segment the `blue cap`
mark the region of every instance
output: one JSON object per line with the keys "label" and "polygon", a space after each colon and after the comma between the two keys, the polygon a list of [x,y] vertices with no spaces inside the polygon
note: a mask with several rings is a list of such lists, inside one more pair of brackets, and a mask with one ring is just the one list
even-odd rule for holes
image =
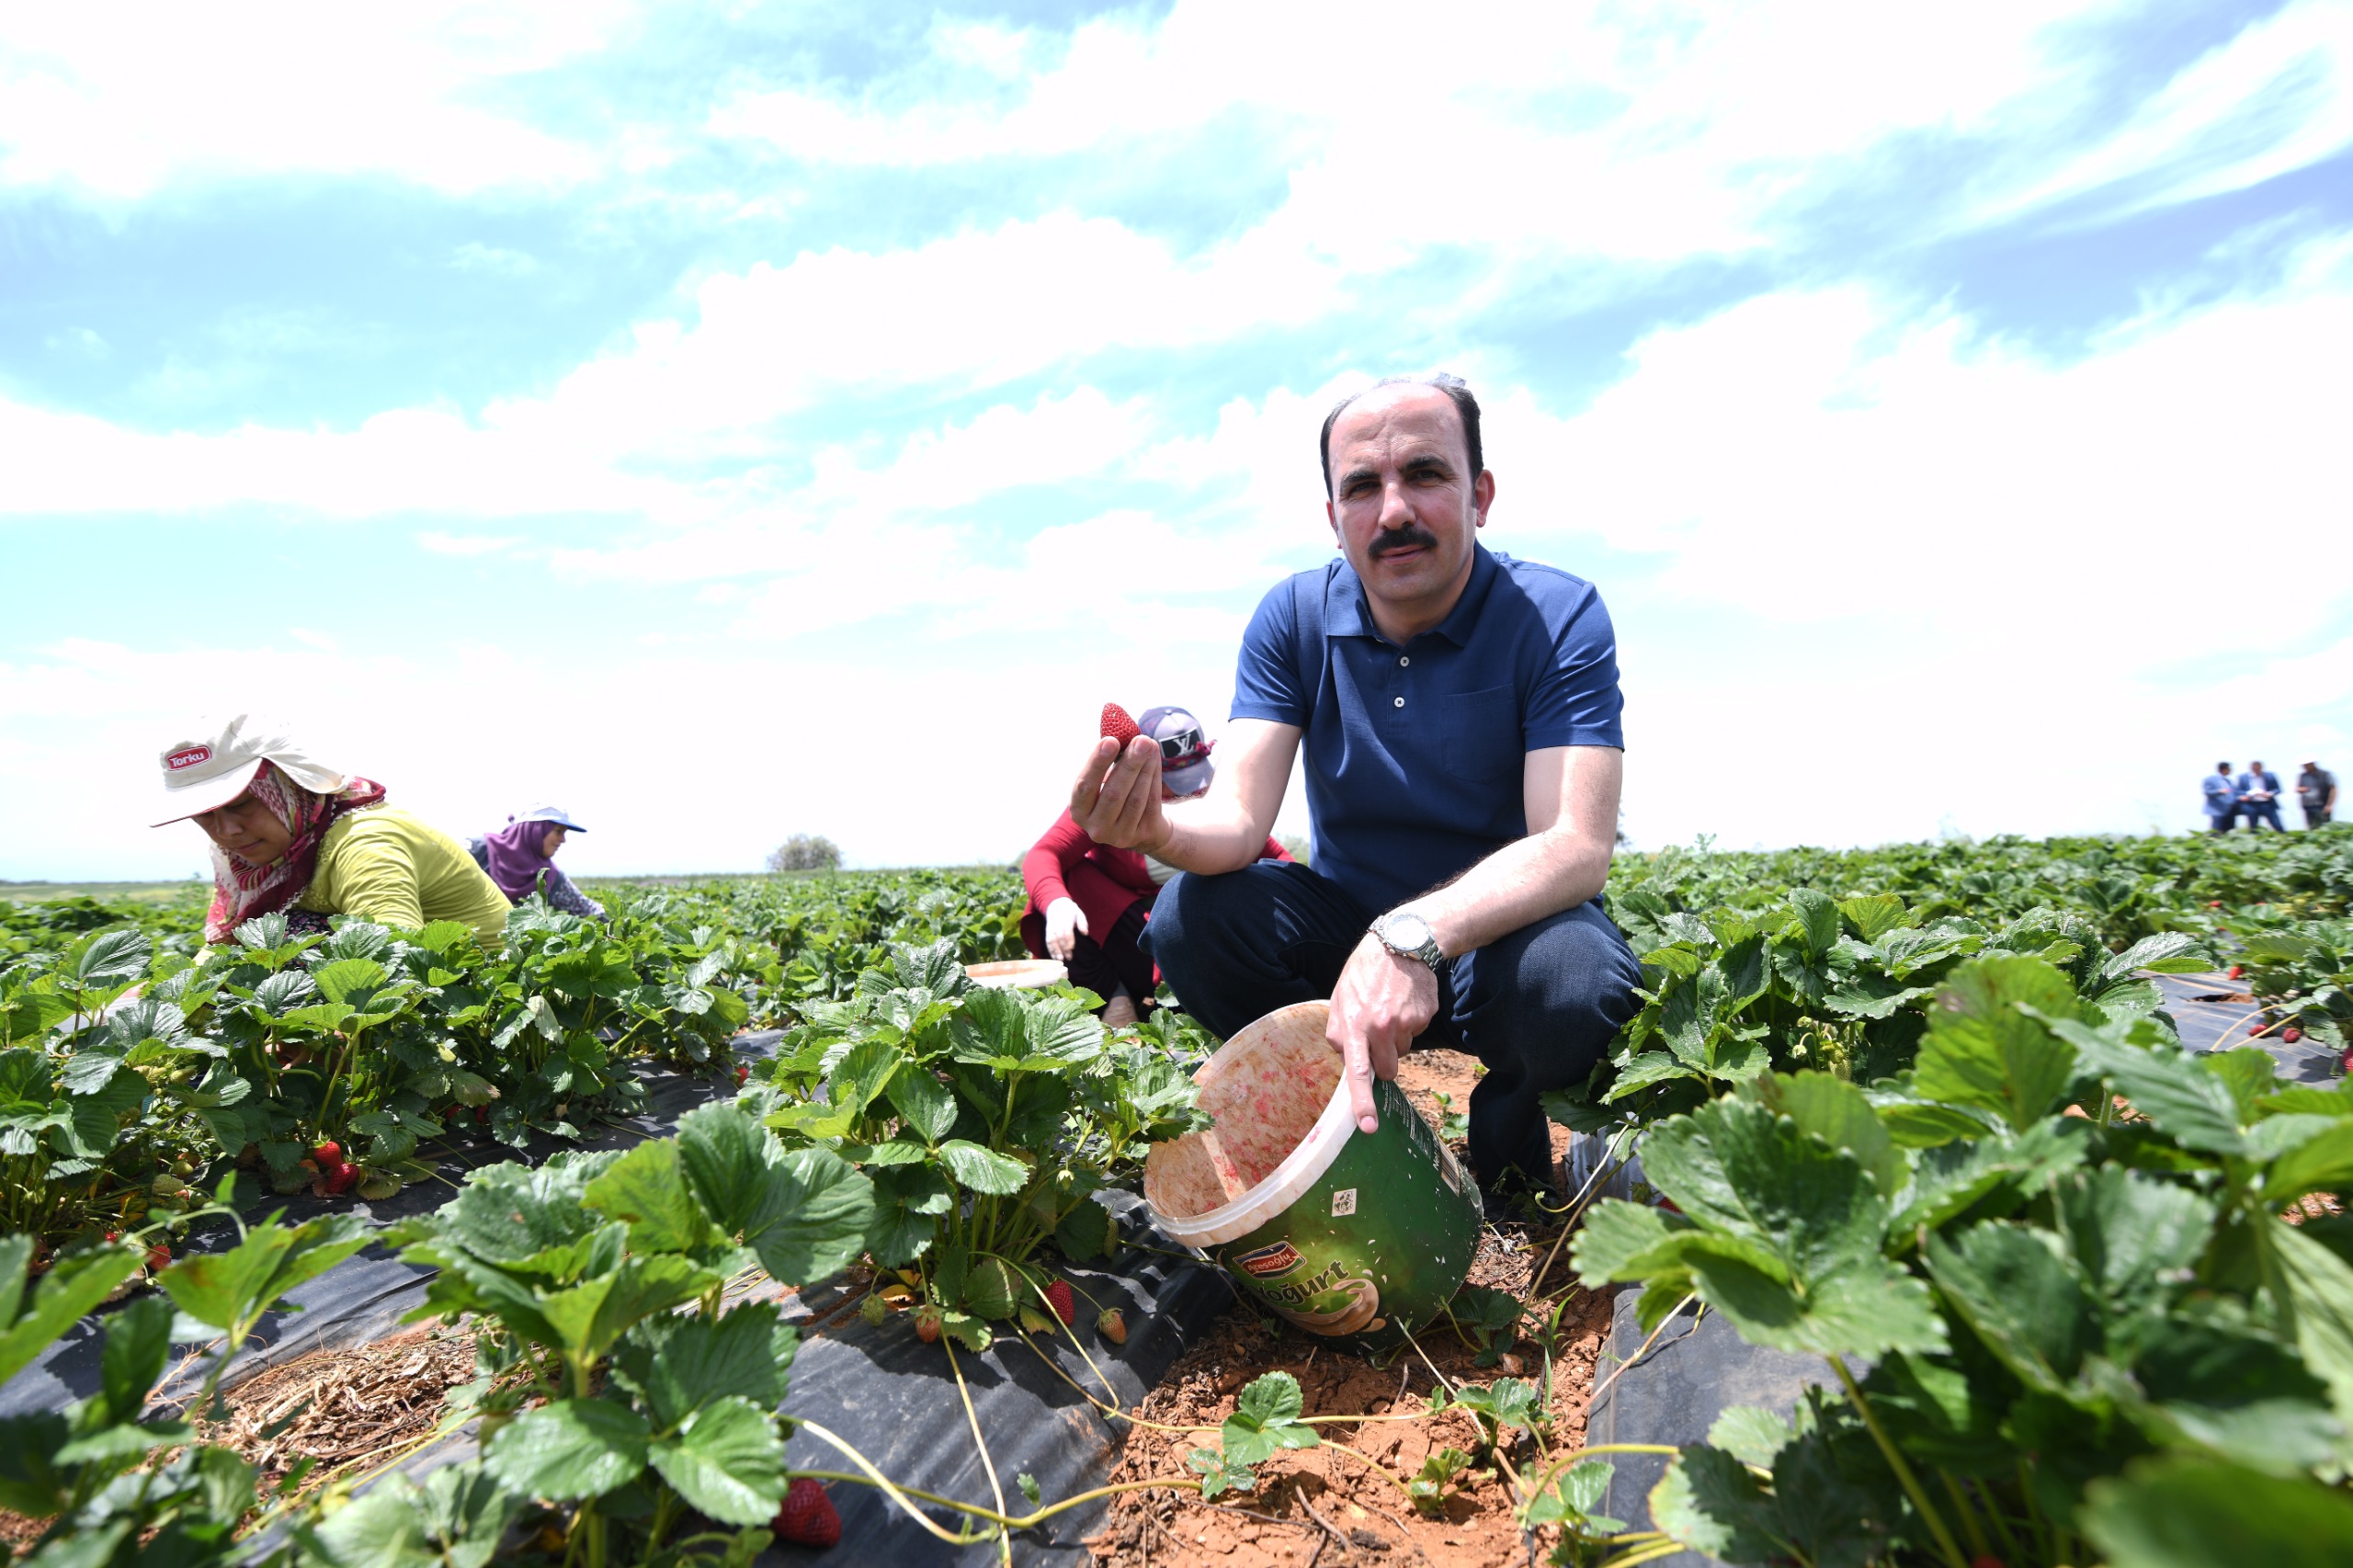
{"label": "blue cap", "polygon": [[552,805],[538,805],[512,820],[520,823],[543,822],[561,826],[572,832],[584,833],[588,830],[570,819],[563,808]]}

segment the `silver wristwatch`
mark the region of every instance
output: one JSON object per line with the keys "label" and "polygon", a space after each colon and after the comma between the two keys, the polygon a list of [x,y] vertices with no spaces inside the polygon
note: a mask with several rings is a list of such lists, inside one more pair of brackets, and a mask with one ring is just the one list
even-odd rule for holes
{"label": "silver wristwatch", "polygon": [[1383,946],[1394,954],[1417,960],[1437,972],[1444,956],[1426,918],[1409,911],[1394,911],[1375,921],[1370,928]]}

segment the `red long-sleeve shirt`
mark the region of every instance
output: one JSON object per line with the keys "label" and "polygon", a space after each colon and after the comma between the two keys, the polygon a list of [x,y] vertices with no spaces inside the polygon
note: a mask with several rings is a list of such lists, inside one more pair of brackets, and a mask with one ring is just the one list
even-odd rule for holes
{"label": "red long-sleeve shirt", "polygon": [[[1043,910],[1057,898],[1070,897],[1080,905],[1090,935],[1100,939],[1138,898],[1150,900],[1158,894],[1142,852],[1099,845],[1083,831],[1066,810],[1023,858],[1021,870],[1030,902],[1021,923],[1025,943],[1034,956],[1043,957]],[[1290,860],[1290,854],[1270,835],[1260,858]]]}

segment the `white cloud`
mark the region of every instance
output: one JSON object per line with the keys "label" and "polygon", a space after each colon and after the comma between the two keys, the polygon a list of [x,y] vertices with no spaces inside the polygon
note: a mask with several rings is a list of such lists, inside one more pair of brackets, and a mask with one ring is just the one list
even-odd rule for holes
{"label": "white cloud", "polygon": [[[1120,154],[1153,163],[1178,145],[1212,158],[1237,142],[1291,177],[1288,201],[1263,227],[1267,244],[1328,256],[1351,272],[1384,272],[1444,245],[1484,246],[1509,255],[1649,260],[1753,249],[1790,222],[1816,192],[1909,136],[1960,137],[1983,148],[1979,214],[2003,214],[2100,183],[2159,175],[2175,200],[2310,164],[2347,142],[2343,0],[2303,0],[2190,67],[2064,176],[2050,178],[2051,158],[2097,133],[2106,53],[2086,49],[2092,29],[2133,28],[2131,9],[2103,0],[2056,6],[2022,1],[1943,12],[1855,1],[1626,7],[1600,3],[1467,10],[1431,29],[1425,7],[1403,4],[1266,6],[1243,0],[1181,0],[1163,17],[1115,15],[1056,33],[941,24],[929,50],[858,88],[746,89],[713,111],[708,129],[809,164],[906,168]],[[1427,195],[1441,192],[1444,219],[1423,221]]]}
{"label": "white cloud", "polygon": [[540,265],[536,258],[525,252],[468,241],[452,250],[450,266],[459,271],[486,273],[503,277],[518,278],[531,275],[540,270]]}
{"label": "white cloud", "polygon": [[1639,345],[1631,375],[1572,419],[1551,416],[1522,395],[1497,399],[1487,443],[1500,483],[1490,543],[1578,570],[1597,545],[1654,555],[1654,574],[1601,585],[1619,619],[1629,701],[1630,825],[1646,842],[1719,831],[1733,843],[1848,842],[1928,835],[1946,816],[1972,833],[2179,827],[2194,816],[2198,757],[2293,749],[2353,750],[2353,640],[2345,633],[2353,554],[2332,433],[2331,367],[2353,353],[2353,275],[2341,244],[2315,244],[2288,287],[2131,324],[2072,363],[2046,361],[1944,313],[1915,317],[1856,287],[1764,297]]}
{"label": "white cloud", "polygon": [[220,435],[135,430],[92,415],[50,411],[0,397],[0,449],[8,452],[8,483],[0,488],[0,513],[41,515],[140,511],[176,517],[236,504],[261,504],[341,518],[416,511],[475,517],[659,510],[675,493],[667,483],[610,467],[611,454],[576,445],[558,432],[523,432],[485,427],[447,409],[404,409],[380,414],[346,431],[245,426]]}
{"label": "white cloud", "polygon": [[174,181],[292,174],[385,175],[458,193],[511,185],[566,186],[594,172],[597,155],[497,107],[501,88],[606,47],[620,32],[630,8],[620,0],[552,0],[493,6],[471,0],[426,0],[388,7],[329,7],[290,0],[248,0],[236,6],[12,6],[0,16],[0,185],[54,187],[107,199],[143,199]]}
{"label": "white cloud", "polygon": [[695,321],[641,323],[628,346],[574,370],[548,399],[494,404],[487,422],[525,432],[559,431],[604,449],[654,450],[682,460],[740,456],[765,449],[776,423],[837,390],[871,397],[920,386],[936,398],[983,391],[1115,349],[1150,349],[1231,341],[1256,331],[1320,318],[1347,302],[1340,277],[1315,255],[1250,234],[1189,260],[1114,220],[1056,213],[943,236],[907,248],[869,253],[835,247],[708,278],[697,289]]}
{"label": "white cloud", "polygon": [[528,542],[526,536],[470,534],[460,535],[428,529],[420,531],[415,539],[420,548],[431,553],[460,557],[470,557],[506,552]]}
{"label": "white cloud", "polygon": [[2215,47],[2137,106],[2128,120],[2105,138],[1995,204],[1995,212],[2018,210],[2112,187],[2123,191],[2118,210],[2188,200],[2248,187],[2321,161],[2353,146],[2353,4],[2346,0],[2297,0]]}

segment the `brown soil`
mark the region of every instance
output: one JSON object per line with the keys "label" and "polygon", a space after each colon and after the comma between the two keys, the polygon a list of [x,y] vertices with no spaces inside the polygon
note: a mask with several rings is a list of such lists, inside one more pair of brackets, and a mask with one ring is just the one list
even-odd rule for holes
{"label": "brown soil", "polygon": [[[1267,1321],[1236,1304],[1207,1341],[1187,1354],[1134,1413],[1142,1421],[1211,1431],[1168,1431],[1140,1424],[1131,1429],[1113,1482],[1188,1476],[1185,1457],[1197,1447],[1217,1448],[1214,1432],[1246,1383],[1267,1371],[1290,1370],[1302,1383],[1306,1415],[1410,1417],[1319,1426],[1326,1444],[1347,1444],[1362,1460],[1330,1446],[1282,1453],[1260,1466],[1258,1489],[1205,1503],[1187,1491],[1153,1489],[1116,1496],[1105,1528],[1089,1542],[1098,1562],[1115,1568],[1223,1560],[1245,1568],[1350,1562],[1425,1562],[1439,1568],[1529,1561],[1529,1548],[1516,1521],[1518,1499],[1508,1476],[1492,1463],[1460,1479],[1434,1518],[1417,1514],[1402,1489],[1366,1462],[1409,1480],[1430,1454],[1449,1447],[1474,1453],[1481,1438],[1476,1422],[1460,1410],[1424,1415],[1438,1372],[1451,1382],[1485,1383],[1499,1376],[1547,1378],[1544,1315],[1562,1307],[1549,1358],[1551,1427],[1540,1445],[1523,1437],[1505,1455],[1523,1477],[1581,1445],[1594,1365],[1609,1324],[1608,1298],[1570,1285],[1564,1256],[1552,1261],[1540,1288],[1530,1276],[1545,1265],[1560,1232],[1512,1224],[1483,1235],[1470,1279],[1538,1302],[1506,1363],[1479,1368],[1472,1345],[1446,1327],[1425,1334],[1420,1349],[1369,1355]],[[1462,1111],[1475,1078],[1475,1060],[1451,1051],[1426,1051],[1401,1063],[1399,1085],[1433,1124],[1438,1121],[1438,1092]],[[1555,1128],[1556,1155],[1565,1147],[1565,1131]]]}

